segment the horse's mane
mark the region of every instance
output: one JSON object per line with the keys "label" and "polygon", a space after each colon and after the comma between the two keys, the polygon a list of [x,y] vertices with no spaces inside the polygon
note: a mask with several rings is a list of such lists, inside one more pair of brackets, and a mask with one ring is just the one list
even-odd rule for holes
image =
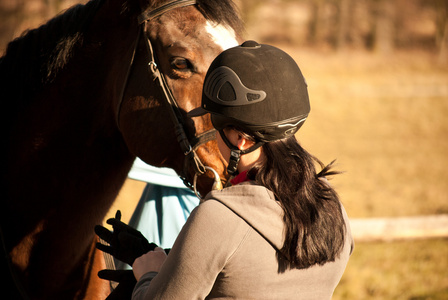
{"label": "horse's mane", "polygon": [[[56,76],[57,72],[63,68],[70,58],[76,45],[82,44],[83,34],[100,6],[104,0],[93,0],[84,5],[78,4],[65,11],[38,28],[26,31],[19,37],[9,43],[4,56],[0,58],[0,76],[3,93],[7,89],[14,92],[15,97],[20,98],[26,97],[28,93],[32,93],[39,89],[43,84],[50,82]],[[28,86],[24,90],[23,86]]]}

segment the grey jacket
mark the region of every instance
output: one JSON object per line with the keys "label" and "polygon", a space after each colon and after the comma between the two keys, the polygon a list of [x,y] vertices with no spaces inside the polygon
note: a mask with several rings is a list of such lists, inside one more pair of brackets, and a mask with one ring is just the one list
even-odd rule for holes
{"label": "grey jacket", "polygon": [[353,241],[347,216],[343,208],[347,230],[345,246],[337,260],[320,266],[316,265],[306,269],[296,269],[279,272],[276,251],[282,247],[284,224],[282,219],[283,211],[270,191],[263,187],[248,183],[244,183],[218,191],[212,191],[192,213],[185,224],[163,266],[158,274],[153,272],[145,274],[136,285],[132,299],[305,299],[330,299],[344,271],[353,248]]}

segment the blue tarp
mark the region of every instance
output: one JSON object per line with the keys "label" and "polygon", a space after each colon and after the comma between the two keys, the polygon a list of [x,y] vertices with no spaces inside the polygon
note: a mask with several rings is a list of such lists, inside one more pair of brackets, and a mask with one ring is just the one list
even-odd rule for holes
{"label": "blue tarp", "polygon": [[[193,209],[199,204],[199,200],[195,194],[185,186],[174,170],[166,168],[158,168],[148,165],[139,159],[137,159],[128,175],[131,179],[142,181],[147,183],[142,195],[130,220],[129,225],[137,229],[147,238],[149,242],[153,242],[163,248],[171,248],[179,232]],[[130,267],[116,260],[116,269],[125,269]]]}

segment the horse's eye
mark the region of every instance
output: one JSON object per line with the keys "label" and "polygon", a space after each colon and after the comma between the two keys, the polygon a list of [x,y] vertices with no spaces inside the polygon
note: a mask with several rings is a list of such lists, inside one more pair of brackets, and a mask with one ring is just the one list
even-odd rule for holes
{"label": "horse's eye", "polygon": [[191,63],[186,59],[184,58],[178,57],[174,57],[171,62],[171,64],[172,68],[177,70],[184,71],[191,69],[192,67]]}

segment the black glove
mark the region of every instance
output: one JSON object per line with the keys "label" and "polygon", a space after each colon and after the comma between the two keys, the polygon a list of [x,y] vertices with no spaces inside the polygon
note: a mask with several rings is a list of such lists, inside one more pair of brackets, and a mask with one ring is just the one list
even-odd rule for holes
{"label": "black glove", "polygon": [[157,245],[153,243],[149,243],[145,237],[141,233],[141,232],[122,222],[121,221],[121,212],[118,210],[115,217],[107,220],[107,224],[111,224],[113,228],[113,233],[104,227],[99,225],[95,226],[95,233],[102,239],[111,245],[109,246],[99,243],[95,246],[100,250],[110,254],[116,258],[132,266],[135,259],[146,253],[155,249]]}
{"label": "black glove", "polygon": [[136,280],[132,271],[133,270],[109,270],[105,269],[98,272],[98,276],[103,279],[118,282],[118,285],[111,293],[105,300],[130,300],[132,296],[132,293],[136,283]]}

